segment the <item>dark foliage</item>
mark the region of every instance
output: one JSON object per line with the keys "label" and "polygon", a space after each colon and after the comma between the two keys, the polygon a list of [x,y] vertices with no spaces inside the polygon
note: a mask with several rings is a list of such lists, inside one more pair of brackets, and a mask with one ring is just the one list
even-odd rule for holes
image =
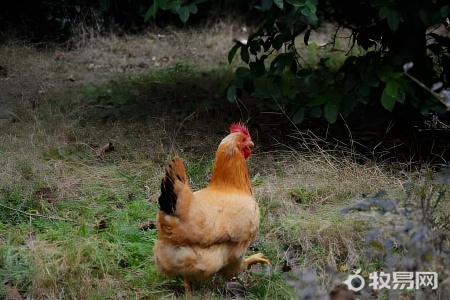
{"label": "dark foliage", "polygon": [[[36,43],[43,42],[65,42],[72,37],[77,26],[81,24],[87,28],[92,28],[98,33],[123,32],[136,33],[150,25],[164,27],[170,24],[177,26],[184,26],[183,22],[171,11],[159,10],[152,22],[146,22],[145,15],[153,1],[139,0],[98,0],[94,1],[82,0],[26,0],[24,1],[0,1],[0,41],[5,41],[11,37],[23,39]],[[209,18],[220,18],[229,14],[240,15],[249,12],[248,5],[239,1],[201,1],[198,5],[198,13],[190,15],[190,24],[194,24]]]}
{"label": "dark foliage", "polygon": [[[300,123],[309,118],[322,118],[333,124],[341,114],[346,119],[358,106],[379,105],[391,112],[395,109],[411,109],[416,113],[426,114],[431,111],[443,113],[447,107],[443,107],[436,99],[404,73],[403,67],[406,63],[413,62],[415,66],[408,72],[424,86],[431,86],[438,81],[448,86],[446,69],[450,61],[447,54],[450,38],[429,31],[431,27],[442,24],[450,12],[450,6],[444,1],[417,1],[411,4],[401,0],[391,1],[374,0],[360,1],[346,0],[336,5],[330,1],[291,0],[287,1],[262,1],[263,5],[254,7],[265,13],[265,21],[256,32],[250,35],[246,44],[238,43],[230,50],[229,61],[238,56],[249,66],[236,69],[236,78],[228,87],[227,96],[230,101],[235,101],[241,89],[250,95],[261,99],[261,105],[268,109],[281,111],[291,117],[294,123]],[[337,70],[329,67],[326,59],[321,60],[317,66],[304,66],[299,44],[294,41],[300,34],[304,34],[303,43],[308,44],[311,31],[318,27],[324,21],[336,22],[339,26],[351,29],[353,46],[358,45],[367,52],[359,57],[348,53],[343,65]],[[269,64],[270,54],[276,54]],[[328,46],[334,46],[335,38]]]}

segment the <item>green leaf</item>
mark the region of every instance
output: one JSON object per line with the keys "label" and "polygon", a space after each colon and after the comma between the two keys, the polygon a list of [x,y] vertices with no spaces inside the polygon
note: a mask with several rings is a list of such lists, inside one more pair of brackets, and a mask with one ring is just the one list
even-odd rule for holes
{"label": "green leaf", "polygon": [[194,3],[192,3],[187,6],[189,10],[190,13],[195,14],[198,12],[198,9],[196,4]]}
{"label": "green leaf", "polygon": [[389,80],[386,85],[385,89],[384,90],[387,94],[393,98],[395,98],[397,95],[398,91],[398,87],[399,87],[397,83],[393,80]]}
{"label": "green leaf", "polygon": [[305,5],[305,1],[303,0],[288,0],[287,2],[291,4],[295,7],[303,7]]}
{"label": "green leaf", "polygon": [[424,25],[429,26],[430,23],[430,19],[428,14],[426,10],[422,9],[420,9],[419,14],[421,20]]}
{"label": "green leaf", "polygon": [[447,17],[450,13],[450,5],[445,5],[441,7],[440,11],[441,17]]}
{"label": "green leaf", "polygon": [[272,37],[267,38],[265,41],[264,41],[262,45],[263,45],[264,52],[265,50],[266,52],[271,48],[272,44],[272,39],[273,41]]}
{"label": "green leaf", "polygon": [[243,78],[244,77],[248,77],[250,73],[250,70],[248,68],[244,67],[240,67],[238,68],[237,68],[235,72],[236,76],[237,77],[239,77]]}
{"label": "green leaf", "polygon": [[387,65],[385,66],[383,66],[377,70],[377,76],[382,80],[380,81],[386,82],[390,79],[393,73],[393,69],[391,66]]}
{"label": "green leaf", "polygon": [[274,72],[276,71],[280,74],[282,74],[284,71],[286,67],[290,67],[291,64],[293,59],[292,53],[281,53],[283,54],[279,54],[272,62],[270,66],[270,72]]}
{"label": "green leaf", "polygon": [[182,22],[185,23],[186,23],[189,18],[190,12],[188,7],[186,6],[182,6],[179,11],[179,15]]}
{"label": "green leaf", "polygon": [[324,114],[325,118],[329,123],[334,124],[339,114],[338,110],[338,106],[334,103],[329,102],[325,105],[324,110]]}
{"label": "green leaf", "polygon": [[[156,2],[155,0],[155,4],[157,2],[160,8],[164,10],[170,9],[168,1],[171,1],[169,0],[157,0]],[[172,5],[172,2],[171,3]]]}
{"label": "green leaf", "polygon": [[147,11],[144,16],[144,20],[146,23],[149,19],[154,18],[158,10],[158,1],[154,1],[156,2],[152,5],[150,7]]}
{"label": "green leaf", "polygon": [[288,91],[286,96],[291,100],[298,96],[301,91],[301,86],[299,85],[291,85],[290,89]]}
{"label": "green leaf", "polygon": [[396,99],[388,94],[386,91],[386,89],[384,89],[381,98],[381,103],[384,108],[391,112],[392,112],[393,109],[396,101]]}
{"label": "green leaf", "polygon": [[392,31],[396,31],[400,22],[403,21],[403,15],[400,11],[393,9],[390,8],[386,6],[384,6],[380,9],[379,13],[379,17],[381,20],[386,19],[387,19],[388,26],[390,27]]}
{"label": "green leaf", "polygon": [[295,124],[299,124],[303,122],[305,117],[305,109],[306,108],[302,107],[298,109],[297,109],[293,115],[292,118],[292,122]]}
{"label": "green leaf", "polygon": [[267,11],[270,10],[273,4],[273,0],[262,0],[261,3],[261,7],[263,11]]}
{"label": "green leaf", "polygon": [[181,4],[183,4],[183,2],[181,1],[168,1],[167,6],[167,10],[172,10],[174,12],[179,14],[181,8]]}
{"label": "green leaf", "polygon": [[305,3],[306,7],[308,7],[311,12],[311,13],[315,14],[317,10],[317,8],[315,4],[308,0]]}
{"label": "green leaf", "polygon": [[233,102],[237,101],[236,100],[237,95],[237,91],[236,86],[232,85],[229,85],[226,92],[228,101]]}
{"label": "green leaf", "polygon": [[258,40],[254,40],[256,41],[250,41],[252,42],[248,43],[250,49],[250,53],[254,55],[258,55],[257,54],[261,49],[261,45]]}
{"label": "green leaf", "polygon": [[384,6],[380,9],[379,14],[380,21],[381,20],[386,19],[390,12],[390,8],[386,6]]}
{"label": "green leaf", "polygon": [[305,6],[306,7],[303,7],[300,11],[305,17],[309,17],[308,16],[313,14],[309,8]]}
{"label": "green leaf", "polygon": [[229,63],[231,63],[236,53],[239,48],[240,46],[241,48],[241,44],[238,44],[238,43],[234,45],[230,51],[228,55],[228,59]]}
{"label": "green leaf", "polygon": [[250,60],[249,52],[248,48],[250,47],[244,45],[244,46],[241,47],[241,53],[240,51],[241,58],[244,62],[248,64]]}
{"label": "green leaf", "polygon": [[282,47],[284,43],[290,39],[291,37],[289,34],[281,33],[276,36],[275,37],[272,42],[272,47],[277,50],[278,50]]}
{"label": "green leaf", "polygon": [[397,102],[404,104],[405,102],[405,93],[403,89],[399,89],[397,94],[395,98]]}
{"label": "green leaf", "polygon": [[380,9],[380,18],[383,19],[385,14],[385,17],[387,20],[388,25],[391,29],[392,31],[396,31],[400,22],[403,21],[403,16],[401,12],[397,10],[392,9],[388,9],[388,10],[383,11],[383,18],[381,18],[382,9],[381,11]]}
{"label": "green leaf", "polygon": [[284,5],[284,0],[275,0],[273,1],[275,5],[279,7],[281,9],[283,9]]}
{"label": "green leaf", "polygon": [[306,15],[305,16],[308,22],[313,28],[317,28],[318,26],[318,18],[316,14],[311,12],[310,14]]}

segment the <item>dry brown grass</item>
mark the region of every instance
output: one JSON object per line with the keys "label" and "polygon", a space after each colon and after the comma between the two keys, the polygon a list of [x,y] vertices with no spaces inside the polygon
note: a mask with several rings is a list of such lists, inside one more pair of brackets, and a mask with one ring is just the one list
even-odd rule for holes
{"label": "dry brown grass", "polygon": [[263,183],[256,187],[256,194],[263,208],[262,213],[264,221],[262,227],[262,236],[270,240],[278,241],[283,247],[277,247],[277,255],[281,264],[285,260],[295,268],[318,268],[323,270],[326,266],[350,268],[360,257],[363,246],[363,233],[367,229],[367,225],[339,213],[343,207],[350,204],[353,198],[359,197],[363,194],[372,194],[382,187],[393,189],[400,189],[398,178],[391,175],[381,166],[368,161],[364,164],[359,163],[335,151],[331,153],[326,151],[312,153],[292,151],[284,153],[257,156],[252,159],[258,161],[258,166],[271,166],[267,173],[263,175]]}

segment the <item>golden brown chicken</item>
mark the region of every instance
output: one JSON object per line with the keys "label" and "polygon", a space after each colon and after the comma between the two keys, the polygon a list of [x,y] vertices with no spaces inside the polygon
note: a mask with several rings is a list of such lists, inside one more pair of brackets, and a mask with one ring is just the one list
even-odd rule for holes
{"label": "golden brown chicken", "polygon": [[206,281],[217,273],[221,275],[226,279],[230,279],[245,269],[256,263],[270,264],[269,260],[260,252],[245,259],[245,254],[250,244],[255,237],[259,226],[259,208],[252,194],[252,190],[246,162],[251,153],[250,147],[254,146],[247,127],[242,124],[232,124],[230,128],[231,133],[222,140],[217,151],[211,179],[206,188],[193,192],[190,187],[183,162],[177,155],[166,168],[166,172],[161,184],[161,194],[158,200],[160,208],[157,218],[158,239],[154,248],[154,252],[156,267],[159,272],[168,276],[183,275],[186,294],[191,291],[191,280]]}

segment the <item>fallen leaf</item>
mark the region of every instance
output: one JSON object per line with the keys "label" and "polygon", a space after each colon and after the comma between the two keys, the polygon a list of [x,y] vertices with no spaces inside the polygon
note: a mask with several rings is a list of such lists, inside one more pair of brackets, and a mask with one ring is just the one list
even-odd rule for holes
{"label": "fallen leaf", "polygon": [[96,158],[102,158],[105,154],[105,153],[109,152],[114,151],[114,147],[112,143],[113,142],[108,142],[108,143],[103,146],[103,147],[96,151]]}
{"label": "fallen leaf", "polygon": [[106,219],[102,219],[98,222],[100,223],[96,226],[97,230],[102,230],[108,228],[109,228],[109,226]]}

